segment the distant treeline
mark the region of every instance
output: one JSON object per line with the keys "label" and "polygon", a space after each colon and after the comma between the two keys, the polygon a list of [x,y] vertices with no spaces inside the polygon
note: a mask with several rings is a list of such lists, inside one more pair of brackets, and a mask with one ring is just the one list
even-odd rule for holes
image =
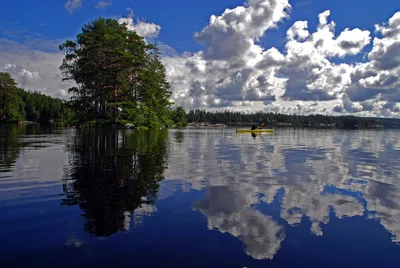
{"label": "distant treeline", "polygon": [[189,123],[198,123],[202,122],[215,123],[221,123],[232,126],[237,125],[249,125],[255,123],[263,123],[267,126],[281,126],[304,127],[310,127],[315,128],[319,127],[342,128],[348,129],[355,128],[400,128],[400,119],[381,118],[344,116],[312,115],[288,115],[284,114],[259,112],[250,114],[241,112],[223,111],[212,112],[203,110],[190,110],[187,115],[187,119]]}
{"label": "distant treeline", "polygon": [[71,121],[73,117],[73,112],[65,101],[47,96],[39,92],[31,92],[17,87],[15,82],[8,73],[0,73],[0,122],[7,122],[30,121],[44,124],[51,123],[67,123]]}
{"label": "distant treeline", "polygon": [[19,105],[19,108],[17,118],[19,117],[20,119],[34,122],[38,122],[43,124],[50,123],[59,123],[68,124],[72,121],[74,114],[67,102],[60,99],[53,98],[45,95],[39,92],[32,92],[26,91],[22,89],[18,89],[17,93]]}

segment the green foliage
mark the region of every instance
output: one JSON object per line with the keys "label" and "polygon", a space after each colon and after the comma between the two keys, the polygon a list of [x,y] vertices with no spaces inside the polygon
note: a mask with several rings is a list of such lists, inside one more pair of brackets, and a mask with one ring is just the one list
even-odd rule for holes
{"label": "green foliage", "polygon": [[64,101],[47,96],[37,92],[29,92],[22,90],[24,89],[17,88],[16,83],[12,77],[7,73],[0,73],[0,121],[16,122],[19,121],[29,121],[43,123],[60,123],[67,124],[73,119],[73,112]]}
{"label": "green foliage", "polygon": [[166,109],[170,104],[168,100],[171,94],[168,90],[170,86],[166,79],[165,69],[161,62],[160,53],[155,45],[148,45],[136,32],[128,30],[125,25],[120,24],[114,19],[99,18],[83,26],[82,32],[77,35],[77,41],[68,40],[59,47],[65,52],[65,56],[61,68],[65,80],[72,80],[79,86],[69,89],[72,94],[71,103],[75,110],[77,119],[81,122],[96,120],[106,120],[116,123],[126,120],[132,122],[137,126],[145,126],[151,128],[157,128],[169,123]]}
{"label": "green foliage", "polygon": [[170,117],[175,126],[180,127],[187,126],[187,116],[185,111],[181,106],[177,106],[176,108],[170,111]]}
{"label": "green foliage", "polygon": [[8,73],[0,72],[0,121],[8,121],[17,120],[19,115],[18,114],[18,100],[16,83],[12,77]]}
{"label": "green foliage", "polygon": [[341,116],[315,115],[293,115],[259,112],[250,114],[239,112],[224,111],[210,112],[203,110],[192,110],[187,114],[188,122],[199,122],[222,123],[229,125],[250,125],[256,122],[264,122],[266,126],[284,126],[301,127],[324,128],[341,128],[345,129],[360,128],[400,128],[400,120],[396,119],[359,117],[351,116]]}

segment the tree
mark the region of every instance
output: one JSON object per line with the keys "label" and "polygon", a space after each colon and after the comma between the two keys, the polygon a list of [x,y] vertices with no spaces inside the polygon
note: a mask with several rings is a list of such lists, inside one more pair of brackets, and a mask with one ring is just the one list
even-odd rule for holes
{"label": "tree", "polygon": [[46,124],[50,122],[61,123],[69,123],[72,119],[73,113],[69,106],[65,101],[47,96],[39,92],[30,92],[16,86],[16,83],[8,73],[0,73],[0,121],[15,121],[26,120],[36,122],[44,123]]}
{"label": "tree", "polygon": [[0,121],[13,120],[19,120],[18,106],[17,85],[15,81],[9,74],[4,72],[0,72]]}
{"label": "tree", "polygon": [[186,126],[187,124],[187,116],[185,111],[181,106],[177,106],[174,110],[171,111],[171,119],[175,124],[177,126]]}
{"label": "tree", "polygon": [[65,57],[60,67],[64,76],[64,80],[72,80],[78,85],[70,90],[73,95],[71,100],[81,121],[100,120],[107,120],[114,123],[124,120],[135,121],[139,111],[145,109],[150,109],[148,119],[156,122],[145,122],[150,126],[157,126],[163,124],[163,114],[166,113],[166,108],[169,104],[168,99],[170,95],[168,82],[166,80],[165,69],[161,62],[156,46],[146,44],[143,38],[134,32],[127,29],[125,24],[121,24],[113,19],[100,18],[82,26],[82,32],[77,35],[77,42],[68,40],[59,47],[65,52]]}

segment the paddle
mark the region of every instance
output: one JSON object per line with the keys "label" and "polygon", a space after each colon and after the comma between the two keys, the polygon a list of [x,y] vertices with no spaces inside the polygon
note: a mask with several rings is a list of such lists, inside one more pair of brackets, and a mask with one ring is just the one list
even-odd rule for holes
{"label": "paddle", "polygon": [[[264,126],[264,122],[262,122],[259,127],[256,128],[259,129]],[[261,134],[260,137],[264,142],[264,140]]]}

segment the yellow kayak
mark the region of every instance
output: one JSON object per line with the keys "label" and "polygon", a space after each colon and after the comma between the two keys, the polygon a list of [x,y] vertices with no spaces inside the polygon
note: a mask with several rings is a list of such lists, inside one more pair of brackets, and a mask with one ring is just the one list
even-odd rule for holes
{"label": "yellow kayak", "polygon": [[273,133],[274,131],[274,129],[257,129],[253,130],[249,129],[236,129],[236,133]]}

